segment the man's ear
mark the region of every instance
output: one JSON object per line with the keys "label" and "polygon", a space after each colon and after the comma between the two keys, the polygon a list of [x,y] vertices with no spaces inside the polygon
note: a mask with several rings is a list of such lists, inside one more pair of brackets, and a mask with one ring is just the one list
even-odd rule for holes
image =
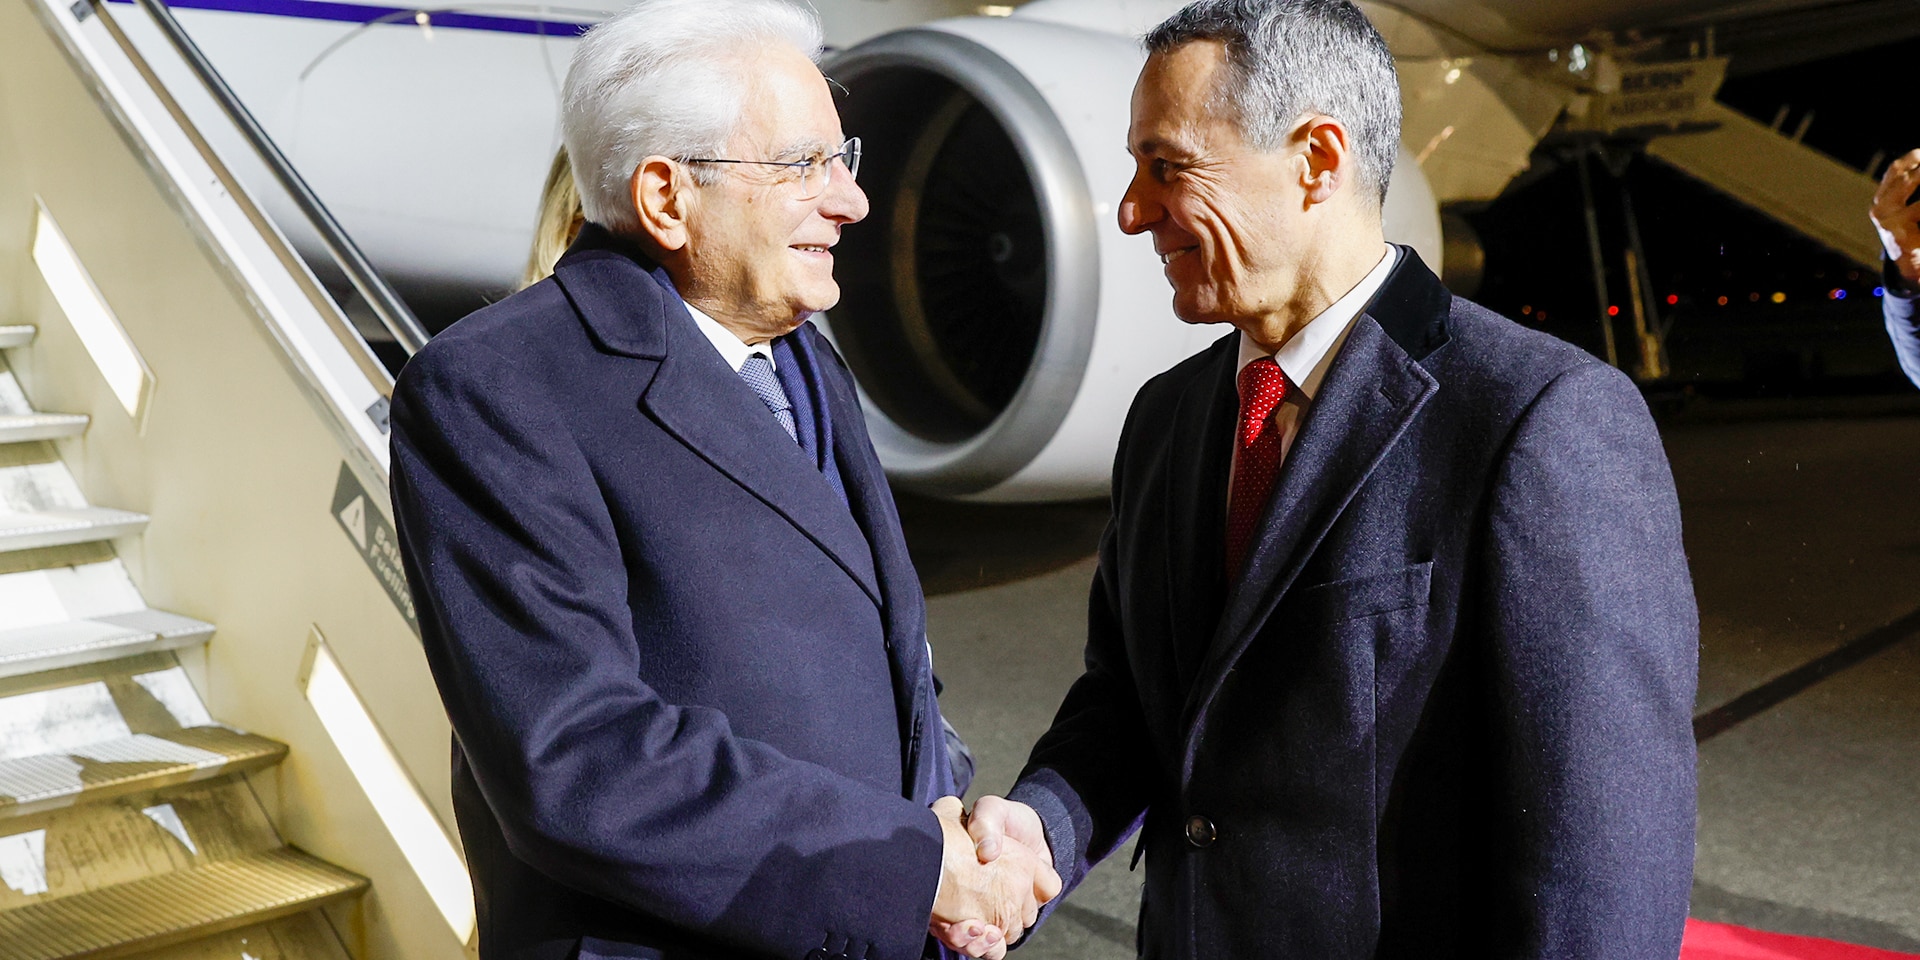
{"label": "man's ear", "polygon": [[1302,170],[1301,181],[1309,204],[1325,203],[1333,198],[1344,184],[1353,179],[1355,158],[1351,152],[1349,133],[1337,119],[1323,115],[1307,117],[1296,130],[1296,141],[1301,151]]}
{"label": "man's ear", "polygon": [[690,184],[676,163],[665,157],[656,155],[645,158],[635,170],[630,181],[630,190],[641,230],[659,249],[671,253],[681,249],[688,243],[687,210],[692,201]]}

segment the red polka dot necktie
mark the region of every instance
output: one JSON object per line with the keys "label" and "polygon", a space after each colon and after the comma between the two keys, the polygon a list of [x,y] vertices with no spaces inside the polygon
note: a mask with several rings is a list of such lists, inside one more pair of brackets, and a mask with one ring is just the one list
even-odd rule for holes
{"label": "red polka dot necktie", "polygon": [[1240,415],[1235,439],[1237,456],[1229,496],[1225,561],[1230,581],[1238,579],[1244,566],[1249,542],[1273,490],[1281,463],[1282,447],[1281,431],[1273,423],[1273,412],[1291,390],[1284,373],[1272,359],[1263,357],[1246,365],[1239,374]]}

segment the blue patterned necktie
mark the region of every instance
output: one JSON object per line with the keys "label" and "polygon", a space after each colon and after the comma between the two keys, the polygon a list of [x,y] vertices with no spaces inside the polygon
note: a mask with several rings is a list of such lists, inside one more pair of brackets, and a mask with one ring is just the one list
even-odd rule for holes
{"label": "blue patterned necktie", "polygon": [[798,433],[790,401],[769,359],[758,353],[748,356],[738,373],[757,396],[763,401],[779,422],[791,439],[798,443]]}

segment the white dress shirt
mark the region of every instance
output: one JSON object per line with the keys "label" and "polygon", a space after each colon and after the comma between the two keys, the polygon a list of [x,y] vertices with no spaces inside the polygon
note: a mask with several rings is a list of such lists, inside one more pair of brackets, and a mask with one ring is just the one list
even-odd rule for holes
{"label": "white dress shirt", "polygon": [[[1236,377],[1250,362],[1270,355],[1287,377],[1290,389],[1272,414],[1272,426],[1280,431],[1282,465],[1332,361],[1365,307],[1383,286],[1399,259],[1399,250],[1389,243],[1380,262],[1353,288],[1318,315],[1274,353],[1268,353],[1243,332],[1240,336]],[[1232,467],[1237,470],[1238,444],[1236,429]],[[1233,476],[1230,470],[1229,491]]]}
{"label": "white dress shirt", "polygon": [[696,325],[731,368],[737,373],[749,357],[757,354],[767,359],[770,365],[777,369],[770,341],[757,345],[749,346],[731,331],[712,318],[690,304],[686,304],[686,308]]}

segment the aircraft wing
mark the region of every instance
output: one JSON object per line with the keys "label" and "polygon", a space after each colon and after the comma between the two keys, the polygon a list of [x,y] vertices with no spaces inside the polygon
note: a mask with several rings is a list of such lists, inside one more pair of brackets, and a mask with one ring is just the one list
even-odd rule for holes
{"label": "aircraft wing", "polygon": [[1641,0],[1561,0],[1552,4],[1529,0],[1396,0],[1386,3],[1492,51],[1538,50],[1589,39],[1597,32],[1657,34],[1715,31],[1718,53],[1732,56],[1734,73],[1749,73],[1834,55],[1920,35],[1920,0]]}

